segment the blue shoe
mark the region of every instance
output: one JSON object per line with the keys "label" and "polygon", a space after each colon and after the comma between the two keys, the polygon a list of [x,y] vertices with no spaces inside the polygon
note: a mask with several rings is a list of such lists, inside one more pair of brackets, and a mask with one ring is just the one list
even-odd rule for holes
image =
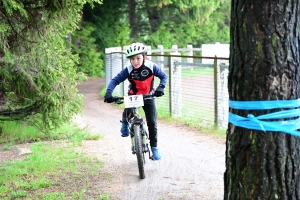
{"label": "blue shoe", "polygon": [[129,135],[129,133],[128,122],[124,121],[120,121],[122,124],[120,132],[121,130],[121,136],[124,137],[130,136]]}
{"label": "blue shoe", "polygon": [[153,155],[152,156],[154,160],[160,160],[161,158],[161,156],[159,152],[157,147],[151,147],[151,150]]}

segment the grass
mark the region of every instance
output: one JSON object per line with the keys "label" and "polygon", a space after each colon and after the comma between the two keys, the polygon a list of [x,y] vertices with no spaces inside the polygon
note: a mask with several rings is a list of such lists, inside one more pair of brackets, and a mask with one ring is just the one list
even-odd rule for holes
{"label": "grass", "polygon": [[198,121],[194,118],[190,120],[187,118],[180,118],[172,117],[168,115],[166,115],[165,111],[160,111],[158,108],[158,115],[159,119],[164,121],[165,122],[175,124],[173,123],[179,124],[183,126],[186,126],[199,132],[199,134],[207,134],[209,135],[218,137],[223,138],[226,136],[226,131],[225,129],[221,129],[212,125],[212,124],[207,125],[207,124],[202,126],[199,121]]}
{"label": "grass", "polygon": [[204,132],[210,134],[214,136],[218,136],[225,137],[226,133],[226,130],[220,128],[215,126],[213,122],[214,122],[214,112],[212,108],[209,108],[201,105],[194,102],[187,101],[183,101],[181,116],[179,117],[174,116],[170,116],[169,105],[169,100],[167,97],[169,96],[168,89],[166,89],[165,96],[160,99],[156,100],[158,117],[163,120],[168,122],[173,122],[175,121],[180,124],[190,126],[188,127],[194,128],[203,133]]}
{"label": "grass", "polygon": [[61,128],[49,131],[45,133],[40,131],[34,127],[29,125],[24,124],[24,122],[18,121],[7,121],[0,123],[0,127],[2,127],[2,131],[0,134],[0,143],[5,143],[6,145],[18,143],[31,142],[36,142],[46,140],[61,140],[63,139],[72,142],[77,143],[77,145],[80,145],[82,140],[96,140],[100,138],[100,135],[95,135],[90,133],[89,130],[83,129],[79,129],[76,125],[72,125],[64,124]]}
{"label": "grass", "polygon": [[[100,174],[103,163],[96,159],[81,153],[76,152],[74,148],[81,144],[82,140],[95,140],[100,138],[100,136],[91,134],[85,129],[80,129],[74,125],[65,125],[60,129],[46,133],[42,133],[33,127],[25,125],[20,122],[1,122],[2,131],[0,135],[0,140],[3,145],[3,150],[9,150],[13,144],[29,142],[35,141],[29,146],[32,153],[26,156],[23,160],[7,161],[0,163],[0,199],[8,200],[9,199],[43,199],[47,200],[68,199],[90,199],[87,193],[88,189],[96,194],[98,200],[106,200],[110,199],[110,194],[99,194],[98,190],[88,183],[94,178],[96,174]],[[59,141],[53,142],[53,138]]]}
{"label": "grass", "polygon": [[[87,191],[84,186],[79,193],[72,188],[78,188],[76,180],[79,177],[88,177],[94,175],[103,164],[95,159],[88,158],[84,155],[74,151],[70,146],[62,147],[53,146],[48,143],[40,142],[32,145],[30,149],[33,153],[21,161],[11,162],[6,162],[0,166],[1,175],[0,180],[0,199],[11,199],[25,197],[28,199],[56,199],[59,197],[65,198],[64,197],[77,195],[76,199],[81,199],[77,197],[85,197],[84,191]],[[46,192],[53,190],[50,188],[55,188],[58,186],[64,189],[60,192]]]}
{"label": "grass", "polygon": [[182,78],[188,78],[197,77],[205,75],[213,75],[214,73],[214,68],[206,67],[196,67],[192,69],[183,69],[182,72]]}

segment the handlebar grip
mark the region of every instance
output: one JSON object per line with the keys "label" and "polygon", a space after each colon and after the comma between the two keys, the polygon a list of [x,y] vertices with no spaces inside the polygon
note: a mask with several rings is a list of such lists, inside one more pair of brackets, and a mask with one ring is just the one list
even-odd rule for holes
{"label": "handlebar grip", "polygon": [[113,97],[113,102],[117,103],[118,104],[122,104],[123,103],[122,99],[123,101],[124,97]]}
{"label": "handlebar grip", "polygon": [[144,100],[145,99],[150,98],[148,99],[153,98],[154,98],[154,94],[152,93],[148,94],[143,95]]}

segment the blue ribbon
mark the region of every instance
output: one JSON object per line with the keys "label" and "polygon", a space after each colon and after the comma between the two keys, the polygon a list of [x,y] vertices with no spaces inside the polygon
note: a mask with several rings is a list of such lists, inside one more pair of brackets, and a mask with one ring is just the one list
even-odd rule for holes
{"label": "blue ribbon", "polygon": [[262,101],[233,101],[229,100],[229,107],[236,109],[247,110],[262,110],[280,108],[291,108],[300,107],[300,99],[296,99],[298,100],[280,100]]}
{"label": "blue ribbon", "polygon": [[274,131],[285,132],[296,136],[300,136],[300,132],[295,130],[300,129],[300,119],[289,120],[277,121],[264,121],[262,120],[278,119],[291,118],[300,116],[300,109],[297,108],[300,107],[300,99],[296,100],[292,100],[260,101],[233,101],[229,100],[229,107],[234,109],[247,110],[262,110],[280,108],[290,108],[290,110],[279,111],[272,113],[261,115],[256,117],[250,113],[247,117],[242,117],[235,114],[229,112],[229,122],[235,125],[235,126],[239,126],[244,128],[258,130],[266,132],[267,131]]}

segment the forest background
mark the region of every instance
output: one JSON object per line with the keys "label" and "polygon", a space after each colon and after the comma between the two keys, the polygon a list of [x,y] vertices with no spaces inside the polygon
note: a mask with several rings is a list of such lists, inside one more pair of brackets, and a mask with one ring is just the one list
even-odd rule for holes
{"label": "forest background", "polygon": [[105,48],[119,46],[126,46],[133,42],[142,42],[154,49],[159,45],[169,48],[175,44],[180,48],[190,44],[198,48],[203,44],[219,42],[224,43],[229,43],[230,7],[230,0],[194,0],[190,1],[182,0],[118,0],[114,1],[104,0],[79,0],[75,2],[66,0],[28,0],[24,1],[6,0],[0,2],[0,121],[19,120],[24,121],[28,124],[32,124],[42,130],[57,127],[66,122],[70,122],[73,116],[81,111],[83,103],[83,96],[79,94],[76,86],[83,77],[99,77],[104,76],[104,56]]}
{"label": "forest background", "polygon": [[[97,50],[101,54],[100,58],[104,63],[103,58],[105,48],[119,46],[123,47],[134,42],[141,42],[155,49],[158,45],[162,45],[166,48],[171,48],[174,44],[181,48],[185,47],[189,44],[200,48],[202,44],[212,44],[217,42],[229,44],[230,6],[230,0],[214,0],[210,1],[206,0],[201,0],[186,1],[182,0],[170,1],[140,0],[111,1],[107,0],[103,0],[103,4],[96,4],[93,9],[88,3],[84,7],[80,29],[74,32],[73,36],[75,43],[78,39],[81,41],[93,40]],[[80,69],[91,76],[103,76],[103,70],[99,71],[97,70],[89,71],[90,65],[85,66],[83,61]],[[92,48],[82,48],[77,50],[79,54],[88,53],[87,49],[94,49]],[[87,41],[82,45],[89,45]]]}

